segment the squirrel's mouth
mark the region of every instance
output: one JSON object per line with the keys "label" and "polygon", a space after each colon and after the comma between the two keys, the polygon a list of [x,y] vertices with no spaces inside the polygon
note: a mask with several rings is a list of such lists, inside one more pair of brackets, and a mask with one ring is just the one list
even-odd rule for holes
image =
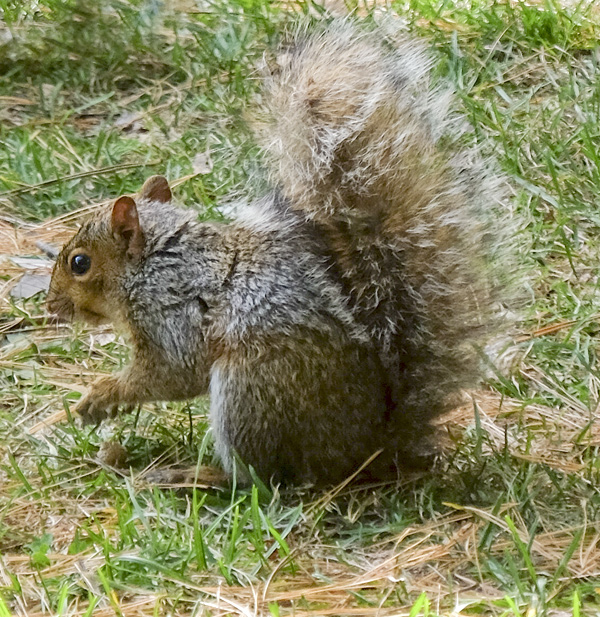
{"label": "squirrel's mouth", "polygon": [[95,326],[103,325],[108,323],[111,321],[106,317],[99,313],[91,311],[87,309],[76,309],[73,313],[73,320],[80,321],[84,321],[89,324]]}
{"label": "squirrel's mouth", "polygon": [[46,304],[49,312],[55,315],[59,321],[65,322],[82,321],[94,326],[103,325],[110,321],[103,315],[85,308],[78,307],[70,300],[65,298],[57,299],[49,297]]}
{"label": "squirrel's mouth", "polygon": [[53,296],[51,291],[46,302],[46,306],[49,312],[57,317],[58,321],[70,322],[73,320],[74,314],[74,304],[66,299],[58,299]]}

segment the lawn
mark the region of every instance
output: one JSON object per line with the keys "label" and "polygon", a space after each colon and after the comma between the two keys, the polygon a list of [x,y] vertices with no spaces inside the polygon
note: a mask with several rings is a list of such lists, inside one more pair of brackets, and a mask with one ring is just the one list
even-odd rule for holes
{"label": "lawn", "polygon": [[[218,205],[254,189],[258,155],[248,127],[264,54],[298,18],[323,19],[327,14],[309,3],[259,0],[182,0],[162,3],[155,0],[0,0],[0,599],[0,615],[179,616],[257,616],[600,615],[600,383],[596,358],[600,316],[597,269],[600,262],[600,8],[595,1],[409,0],[391,3],[410,31],[433,50],[436,78],[450,82],[484,152],[495,159],[512,187],[512,206],[520,231],[524,305],[502,360],[490,368],[488,381],[440,423],[447,452],[432,471],[407,475],[399,485],[341,486],[327,492],[271,488],[157,487],[145,482],[146,471],[156,466],[214,464],[206,401],[149,405],[95,428],[82,427],[70,410],[93,378],[117,370],[127,359],[127,344],[110,329],[57,325],[46,312],[44,299],[51,263],[39,248],[64,241],[87,215],[120,194],[135,192],[150,174],[167,175],[178,200],[208,220],[223,217]],[[385,3],[347,2],[363,19]],[[344,2],[327,2],[338,11]]]}

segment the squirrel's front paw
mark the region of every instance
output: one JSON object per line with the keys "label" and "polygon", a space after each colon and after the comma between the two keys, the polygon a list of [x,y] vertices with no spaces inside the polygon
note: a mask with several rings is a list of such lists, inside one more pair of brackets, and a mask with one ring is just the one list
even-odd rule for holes
{"label": "squirrel's front paw", "polygon": [[119,383],[117,378],[111,377],[106,377],[98,380],[91,387],[88,393],[80,400],[75,409],[76,413],[81,416],[85,425],[90,424],[97,424],[106,418],[113,417],[118,413],[119,407]]}

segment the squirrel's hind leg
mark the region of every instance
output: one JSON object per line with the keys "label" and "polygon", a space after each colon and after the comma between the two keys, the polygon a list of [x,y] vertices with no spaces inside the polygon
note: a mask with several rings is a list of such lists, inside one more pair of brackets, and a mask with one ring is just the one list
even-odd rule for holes
{"label": "squirrel's hind leg", "polygon": [[203,465],[199,467],[160,467],[152,469],[142,475],[142,479],[149,484],[167,487],[190,487],[213,488],[225,488],[229,483],[230,477],[226,472],[217,467]]}
{"label": "squirrel's hind leg", "polygon": [[387,442],[387,417],[383,375],[377,355],[372,349],[334,334],[303,329],[291,335],[270,341],[245,341],[221,356],[212,367],[210,388],[211,418],[217,451],[226,470],[231,471],[236,455],[246,466],[251,466],[263,481],[290,484],[334,485],[351,475]]}

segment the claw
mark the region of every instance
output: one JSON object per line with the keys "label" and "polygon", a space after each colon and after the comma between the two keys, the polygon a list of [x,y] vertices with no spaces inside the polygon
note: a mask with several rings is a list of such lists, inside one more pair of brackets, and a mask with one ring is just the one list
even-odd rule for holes
{"label": "claw", "polygon": [[76,408],[75,411],[83,418],[83,425],[98,424],[107,417],[107,409],[96,403],[89,396],[84,398]]}
{"label": "claw", "polygon": [[135,405],[127,405],[120,409],[119,404],[108,404],[101,399],[95,396],[93,390],[89,394],[82,399],[75,408],[75,412],[82,418],[84,425],[98,425],[105,419],[110,418],[114,418],[121,413],[130,413],[135,409]]}
{"label": "claw", "polygon": [[108,417],[112,417],[113,409],[117,409],[117,405],[106,405],[102,400],[95,396],[93,390],[81,400],[75,409],[76,413],[82,417],[84,425],[96,424],[97,425],[103,420]]}

